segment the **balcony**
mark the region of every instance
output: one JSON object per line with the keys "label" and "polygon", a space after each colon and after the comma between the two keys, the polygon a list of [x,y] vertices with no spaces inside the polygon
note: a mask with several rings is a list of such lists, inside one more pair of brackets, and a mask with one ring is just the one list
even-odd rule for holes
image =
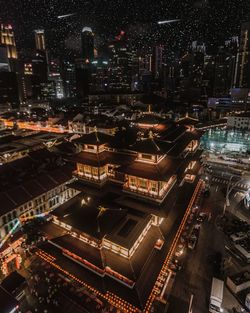
{"label": "balcony", "polygon": [[160,191],[159,193],[156,191],[149,190],[141,188],[137,188],[136,186],[128,186],[128,182],[125,183],[123,187],[123,191],[132,195],[135,197],[147,199],[158,203],[162,203],[166,197],[167,195],[175,184],[176,182],[176,178],[174,175],[168,182]]}
{"label": "balcony", "polygon": [[102,185],[105,184],[108,179],[108,177],[105,173],[99,176],[89,174],[76,171],[74,171],[73,174],[73,176],[79,179],[89,183],[93,183],[98,185]]}

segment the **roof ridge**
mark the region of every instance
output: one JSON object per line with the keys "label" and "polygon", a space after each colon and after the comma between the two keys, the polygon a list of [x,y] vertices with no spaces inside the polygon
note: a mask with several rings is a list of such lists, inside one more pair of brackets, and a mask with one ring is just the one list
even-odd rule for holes
{"label": "roof ridge", "polygon": [[100,142],[98,135],[98,131],[96,125],[94,128],[94,131],[97,142]]}
{"label": "roof ridge", "polygon": [[19,205],[18,204],[8,193],[8,191],[6,191],[2,193],[5,194],[10,201],[15,205]]}
{"label": "roof ridge", "polygon": [[157,145],[154,139],[155,138],[151,138],[151,140],[154,145],[158,151],[161,151],[160,147]]}
{"label": "roof ridge", "polygon": [[158,163],[155,164],[157,170],[159,174],[159,177],[162,177],[164,180],[165,178],[162,171],[159,167]]}
{"label": "roof ridge", "polygon": [[40,181],[36,179],[38,178],[34,179],[37,184],[45,191],[46,191],[46,187],[45,189],[44,186],[39,182]]}

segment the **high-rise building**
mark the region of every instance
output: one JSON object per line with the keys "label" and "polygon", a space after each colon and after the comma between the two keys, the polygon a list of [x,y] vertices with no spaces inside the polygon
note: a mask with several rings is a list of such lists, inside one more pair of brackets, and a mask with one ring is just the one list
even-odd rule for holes
{"label": "high-rise building", "polygon": [[7,53],[7,49],[4,45],[0,46],[0,72],[3,71],[10,71],[10,67],[8,58]]}
{"label": "high-rise building", "polygon": [[92,93],[96,93],[107,92],[109,81],[109,63],[107,60],[101,59],[96,59],[92,62],[91,67],[91,72],[90,91]]}
{"label": "high-rise building", "polygon": [[62,81],[60,64],[59,60],[55,59],[49,62],[49,79],[50,83],[52,81],[54,82],[56,98],[58,98],[59,99],[64,97],[63,85],[63,81]]}
{"label": "high-rise building", "polygon": [[44,30],[35,30],[35,43],[36,49],[35,54],[33,57],[32,62],[33,74],[39,77],[40,78],[40,82],[44,84],[48,81],[48,56],[45,43],[45,35]]}
{"label": "high-rise building", "polygon": [[39,77],[42,84],[48,81],[48,68],[46,51],[38,50],[37,50],[32,60],[32,63],[33,73]]}
{"label": "high-rise building", "polygon": [[111,56],[110,61],[110,79],[108,87],[110,91],[117,92],[117,91],[121,92],[126,92],[131,91],[132,83],[132,77],[134,73],[134,62],[135,54],[130,48],[127,41],[125,33],[122,31],[119,36],[116,37],[116,40],[109,45],[110,52]]}
{"label": "high-rise building", "polygon": [[16,109],[19,107],[20,101],[19,89],[17,75],[15,72],[0,72],[0,110],[2,110],[5,108],[12,108]]}
{"label": "high-rise building", "polygon": [[82,53],[81,57],[84,61],[87,64],[93,61],[94,57],[94,34],[91,28],[89,27],[84,27],[81,34]]}
{"label": "high-rise building", "polygon": [[56,92],[56,86],[55,81],[52,80],[45,83],[41,83],[41,98],[44,100],[56,99],[57,95]]}
{"label": "high-rise building", "polygon": [[235,67],[236,58],[238,47],[238,42],[237,37],[233,37],[225,42],[224,46],[219,47],[219,51],[215,57],[215,61],[214,82],[214,97],[221,97],[229,94],[230,89],[233,87],[233,82]]}
{"label": "high-rise building", "polygon": [[162,71],[163,65],[165,62],[164,47],[163,45],[159,45],[155,47],[154,47],[153,51],[152,60],[152,70],[155,78],[159,78],[159,75],[160,77]]}
{"label": "high-rise building", "polygon": [[247,22],[242,24],[241,32],[240,45],[239,51],[237,55],[236,63],[236,67],[234,79],[234,87],[245,88],[249,88],[250,86],[250,22]]}
{"label": "high-rise building", "polygon": [[91,73],[91,69],[92,63],[94,60],[95,55],[94,46],[94,34],[91,28],[89,27],[85,27],[82,29],[81,38],[81,43],[82,47],[81,52],[81,58],[76,60],[75,74],[76,80],[76,95],[81,98],[88,96],[90,89]]}
{"label": "high-rise building", "polygon": [[205,55],[204,62],[203,84],[203,95],[204,99],[207,97],[211,97],[213,96],[214,88],[214,81],[215,63],[215,56],[207,55]]}
{"label": "high-rise building", "polygon": [[35,40],[36,50],[40,50],[44,51],[46,50],[45,39],[45,34],[43,29],[39,29],[41,30],[35,30]]}
{"label": "high-rise building", "polygon": [[62,65],[62,74],[63,84],[64,94],[66,98],[76,97],[76,73],[75,64],[69,61],[64,61]]}
{"label": "high-rise building", "polygon": [[38,100],[40,97],[41,99],[41,90],[40,79],[37,75],[33,74],[33,70],[32,63],[30,62],[28,63],[24,63],[24,66],[22,78],[21,77],[22,83],[22,91],[23,99],[25,100],[29,99]]}
{"label": "high-rise building", "polygon": [[33,73],[32,64],[30,63],[24,63],[24,75],[32,75]]}
{"label": "high-rise building", "polygon": [[89,95],[90,88],[91,74],[90,70],[90,66],[89,62],[87,65],[86,62],[82,59],[77,59],[76,62],[75,75],[76,73],[76,93],[77,97],[82,98],[83,98]]}
{"label": "high-rise building", "polygon": [[12,26],[1,23],[0,26],[0,44],[6,46],[7,50],[7,55],[9,59],[17,59],[17,52],[14,34]]}
{"label": "high-rise building", "polygon": [[14,33],[12,26],[9,24],[0,23],[0,45],[6,47],[7,51],[7,55],[9,62],[11,70],[16,72],[18,71],[17,66],[17,53],[16,44],[15,40]]}
{"label": "high-rise building", "polygon": [[138,61],[139,71],[139,75],[143,74],[145,72],[152,72],[152,54],[147,54],[139,56]]}

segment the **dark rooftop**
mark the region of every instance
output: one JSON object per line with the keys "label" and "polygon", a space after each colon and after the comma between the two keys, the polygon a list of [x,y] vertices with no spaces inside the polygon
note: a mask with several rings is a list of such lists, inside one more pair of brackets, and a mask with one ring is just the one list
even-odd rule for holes
{"label": "dark rooftop", "polygon": [[113,136],[100,132],[95,131],[88,134],[86,134],[79,138],[73,141],[74,142],[81,144],[90,144],[100,146],[98,145],[106,144],[110,142]]}
{"label": "dark rooftop", "polygon": [[[108,206],[108,204],[101,202],[101,199],[95,198],[91,198],[88,204],[83,204],[82,202],[83,198],[87,198],[82,194],[80,194],[66,203],[56,209],[52,214],[56,216],[60,219],[59,220],[71,226],[77,230],[84,233],[96,238],[99,239],[103,238],[103,236],[112,231],[123,219],[126,215],[127,211],[119,207],[112,207]],[[106,208],[108,209],[101,214],[99,208],[102,207]]]}
{"label": "dark rooftop", "polygon": [[97,167],[106,165],[107,164],[111,164],[124,165],[128,164],[134,160],[136,156],[137,155],[131,153],[131,155],[125,154],[126,153],[112,152],[104,151],[98,154],[83,151],[76,155],[71,157],[70,160],[71,162],[75,162]]}
{"label": "dark rooftop", "polygon": [[72,173],[73,169],[70,165],[65,165],[57,168],[46,171],[42,173],[33,173],[33,178],[25,180],[18,180],[16,175],[17,182],[13,187],[11,186],[5,190],[1,192],[0,189],[0,203],[1,201],[0,215],[5,214],[21,205],[50,190],[68,181],[72,178]]}
{"label": "dark rooftop", "polygon": [[149,137],[151,138],[141,140],[136,142],[136,143],[129,147],[133,151],[149,154],[156,155],[164,155],[170,149],[172,145],[168,143],[161,140],[155,139],[153,137]]}
{"label": "dark rooftop", "polygon": [[101,251],[82,241],[67,234],[63,236],[52,239],[51,242],[63,248],[64,249],[68,250],[77,255],[87,260],[96,266],[100,268],[103,268],[102,260]]}
{"label": "dark rooftop", "polygon": [[14,294],[16,290],[17,290],[22,286],[23,286],[26,281],[24,277],[16,271],[15,271],[10,274],[2,281],[1,285],[5,290],[11,294]]}
{"label": "dark rooftop", "polygon": [[13,311],[18,305],[18,301],[9,293],[2,287],[0,285],[0,308],[2,313],[7,313]]}
{"label": "dark rooftop", "polygon": [[235,283],[233,284],[240,285],[246,282],[250,281],[250,272],[246,271],[244,272],[238,273],[234,275],[230,276],[230,279]]}
{"label": "dark rooftop", "polygon": [[135,161],[131,164],[127,166],[120,167],[117,171],[120,172],[133,176],[149,179],[157,181],[167,181],[172,175],[176,174],[176,173],[178,169],[181,164],[181,160],[176,160],[166,157],[164,157],[160,162],[156,163],[147,163],[143,162]]}
{"label": "dark rooftop", "polygon": [[178,127],[175,125],[170,128],[164,133],[162,135],[162,140],[169,142],[173,142],[175,141],[183,135],[187,130],[187,128],[183,125],[182,125]]}
{"label": "dark rooftop", "polygon": [[[145,214],[129,208],[121,205],[115,204],[115,198],[113,199],[108,194],[100,198],[92,196],[88,205],[82,204],[82,200],[88,198],[82,193],[56,209],[53,213],[62,222],[72,226],[74,229],[96,238],[96,239],[100,239],[104,237],[127,248],[130,248],[138,237],[150,218],[150,214]],[[100,212],[100,208],[105,208],[103,212]],[[117,198],[117,195],[112,196]]]}
{"label": "dark rooftop", "polygon": [[136,123],[141,124],[146,124],[154,126],[160,124],[165,124],[170,121],[168,120],[167,120],[157,115],[153,114],[146,114],[140,117],[136,120]]}
{"label": "dark rooftop", "polygon": [[120,245],[128,249],[130,249],[141,234],[143,230],[149,221],[150,221],[151,217],[152,216],[148,215],[144,218],[139,217],[128,214],[121,224],[113,231],[112,230],[112,234],[108,234],[104,237],[110,241]]}
{"label": "dark rooftop", "polygon": [[195,125],[199,123],[199,120],[191,117],[187,115],[184,117],[179,119],[177,122],[179,125],[187,125],[185,126],[191,125]]}
{"label": "dark rooftop", "polygon": [[70,158],[70,161],[92,166],[97,167],[103,166],[109,163],[110,163],[111,154],[108,152],[104,151],[100,153],[94,153],[83,151],[85,152],[80,152],[80,153]]}

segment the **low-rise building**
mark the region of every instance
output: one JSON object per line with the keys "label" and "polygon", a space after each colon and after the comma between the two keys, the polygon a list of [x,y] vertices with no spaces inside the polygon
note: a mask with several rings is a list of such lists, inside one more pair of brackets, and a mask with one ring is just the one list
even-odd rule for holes
{"label": "low-rise building", "polygon": [[228,116],[227,123],[227,127],[236,129],[245,130],[250,130],[250,113],[244,113],[240,114],[231,116]]}
{"label": "low-rise building", "polygon": [[0,296],[1,310],[2,312],[11,313],[18,312],[19,306],[18,302],[15,298],[15,297],[8,293],[4,288],[0,286]]}
{"label": "low-rise building", "polygon": [[230,276],[227,277],[227,285],[231,291],[235,294],[236,294],[248,288],[250,288],[250,274],[247,270],[246,272],[243,272]]}
{"label": "low-rise building", "polygon": [[25,291],[27,284],[26,285],[26,280],[21,274],[16,271],[15,271],[10,274],[1,282],[1,286],[8,292],[13,296],[14,296],[17,301],[20,301],[25,295]]}
{"label": "low-rise building", "polygon": [[72,166],[66,164],[61,158],[45,149],[42,149],[31,153],[25,157],[2,165],[0,175],[0,200],[1,204],[0,215],[0,231],[1,247],[12,233],[19,229],[23,222],[36,216],[44,215],[69,199],[75,196],[78,192],[67,185],[72,181]]}
{"label": "low-rise building", "polygon": [[14,230],[20,227],[21,223],[26,220],[31,219],[32,217],[41,215],[49,212],[78,193],[74,189],[68,188],[67,184],[72,181],[71,172],[72,170],[66,167],[62,167],[49,172],[50,173],[43,173],[34,178],[6,191],[0,193],[1,210],[0,213],[0,238],[3,239]]}

